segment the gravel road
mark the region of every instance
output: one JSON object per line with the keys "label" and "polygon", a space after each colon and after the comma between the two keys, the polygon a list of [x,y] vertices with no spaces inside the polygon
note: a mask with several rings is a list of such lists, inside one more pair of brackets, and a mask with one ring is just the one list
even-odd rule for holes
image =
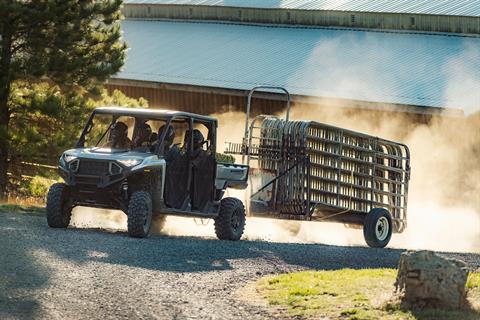
{"label": "gravel road", "polygon": [[[378,267],[395,267],[402,250],[331,246],[316,244],[293,244],[252,241],[229,242],[203,238],[154,236],[147,239],[131,239],[123,232],[111,232],[100,230],[71,228],[66,230],[48,228],[44,217],[19,214],[0,213],[0,319],[36,318],[55,319],[222,319],[264,319],[270,316],[263,305],[247,303],[244,296],[240,298],[239,291],[248,284],[264,275],[306,269],[326,269]],[[470,254],[447,254],[465,260],[472,269],[480,268],[480,255]]]}

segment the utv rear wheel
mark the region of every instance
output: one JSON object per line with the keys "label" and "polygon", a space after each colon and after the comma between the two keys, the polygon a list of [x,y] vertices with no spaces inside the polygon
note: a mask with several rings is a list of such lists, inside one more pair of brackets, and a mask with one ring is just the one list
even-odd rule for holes
{"label": "utv rear wheel", "polygon": [[389,211],[383,208],[374,208],[365,217],[363,230],[364,236],[366,242],[370,247],[377,248],[382,248],[386,246],[389,242],[391,238],[392,232],[393,227],[391,213],[390,215]]}
{"label": "utv rear wheel", "polygon": [[69,224],[71,219],[72,209],[72,203],[69,197],[69,190],[68,186],[63,183],[54,183],[50,188],[47,197],[46,210],[47,218],[47,222],[50,227],[55,228],[67,228]]}
{"label": "utv rear wheel", "polygon": [[245,209],[243,203],[239,199],[233,198],[225,198],[221,200],[221,201],[219,214],[215,220],[215,231],[218,238],[222,240],[231,240],[235,241],[240,239],[243,233],[245,225]]}
{"label": "utv rear wheel", "polygon": [[151,197],[149,193],[144,191],[139,191],[133,193],[130,200],[128,208],[128,220],[127,224],[129,236],[139,238],[143,238],[148,236],[150,230],[152,218],[152,202]]}

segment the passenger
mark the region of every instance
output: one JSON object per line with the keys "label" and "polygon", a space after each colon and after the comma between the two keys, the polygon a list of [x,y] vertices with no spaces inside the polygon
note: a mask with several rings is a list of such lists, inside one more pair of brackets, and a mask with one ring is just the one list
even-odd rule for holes
{"label": "passenger", "polygon": [[210,172],[211,166],[209,169],[209,161],[208,153],[203,148],[205,141],[203,134],[198,129],[194,129],[192,134],[190,136],[190,131],[187,131],[184,146],[186,150],[190,150],[190,140],[193,140],[191,151],[192,151],[191,160],[193,174],[190,187],[191,195],[191,206],[192,210],[199,210],[205,207],[206,204],[210,199],[211,194],[208,192],[208,188],[204,188],[204,185],[209,183],[214,176],[213,171]]}
{"label": "passenger", "polygon": [[152,132],[151,136],[150,137],[149,145],[151,146],[155,144],[156,143],[158,139],[158,135],[157,132]]}
{"label": "passenger", "polygon": [[109,140],[105,146],[105,147],[109,148],[122,149],[130,149],[132,145],[131,141],[128,137],[128,127],[124,122],[116,121],[111,127],[110,131]]}
{"label": "passenger", "polygon": [[[164,131],[167,130],[165,134],[164,141],[164,147],[163,154],[166,161],[169,162],[179,157],[180,155],[180,150],[177,144],[173,144],[173,143],[175,136],[175,132],[174,128],[170,125],[166,128],[166,125],[164,125],[158,129],[158,138],[162,137]],[[156,150],[155,149],[159,142],[158,141],[152,145],[152,150]]]}
{"label": "passenger", "polygon": [[137,131],[132,143],[133,144],[133,148],[138,149],[146,149],[145,151],[149,150],[150,142],[150,138],[152,134],[152,131],[150,126],[146,123],[142,123],[137,127]]}
{"label": "passenger", "polygon": [[[194,167],[199,167],[203,161],[207,156],[207,152],[203,149],[203,145],[205,142],[203,134],[197,129],[193,129],[193,146],[192,159],[192,163]],[[187,131],[185,136],[184,143],[184,149],[187,150],[189,149],[190,133],[190,131]]]}

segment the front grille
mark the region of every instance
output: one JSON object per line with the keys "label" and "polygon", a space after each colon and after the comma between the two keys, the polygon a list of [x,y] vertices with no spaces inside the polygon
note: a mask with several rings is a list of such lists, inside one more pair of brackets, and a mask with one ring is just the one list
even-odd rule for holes
{"label": "front grille", "polygon": [[69,162],[68,166],[70,169],[71,170],[75,172],[78,171],[79,165],[79,160],[77,159],[75,159],[70,162]]}
{"label": "front grille", "polygon": [[100,161],[85,159],[81,159],[78,171],[78,174],[91,175],[101,175],[108,174],[109,165],[109,161]]}
{"label": "front grille", "polygon": [[109,173],[113,175],[116,175],[121,173],[122,171],[122,167],[116,163],[114,162],[110,162]]}
{"label": "front grille", "polygon": [[75,181],[76,181],[77,184],[83,184],[96,185],[101,181],[99,177],[77,177]]}

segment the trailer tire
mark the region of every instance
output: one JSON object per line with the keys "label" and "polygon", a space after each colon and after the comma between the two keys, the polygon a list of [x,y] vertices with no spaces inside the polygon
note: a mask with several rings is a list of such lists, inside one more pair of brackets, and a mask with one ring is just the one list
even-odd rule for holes
{"label": "trailer tire", "polygon": [[221,200],[219,215],[215,219],[214,226],[215,224],[215,232],[218,238],[222,240],[229,240],[236,241],[240,239],[244,231],[245,223],[246,219],[245,214],[245,209],[242,201],[236,198],[232,198],[228,197]]}
{"label": "trailer tire", "polygon": [[145,191],[138,191],[133,193],[130,199],[128,207],[128,220],[127,224],[128,232],[129,236],[137,238],[143,238],[148,236],[150,230],[152,219],[152,201],[151,197],[149,193]]}
{"label": "trailer tire", "polygon": [[384,248],[389,242],[391,238],[393,227],[392,219],[391,215],[387,209],[381,208],[374,208],[365,216],[363,231],[365,240],[368,246],[375,248]]}
{"label": "trailer tire", "polygon": [[49,227],[56,228],[67,228],[70,222],[72,213],[72,209],[73,207],[69,198],[69,189],[67,185],[63,183],[54,183],[50,188],[47,195],[46,208],[47,222]]}

